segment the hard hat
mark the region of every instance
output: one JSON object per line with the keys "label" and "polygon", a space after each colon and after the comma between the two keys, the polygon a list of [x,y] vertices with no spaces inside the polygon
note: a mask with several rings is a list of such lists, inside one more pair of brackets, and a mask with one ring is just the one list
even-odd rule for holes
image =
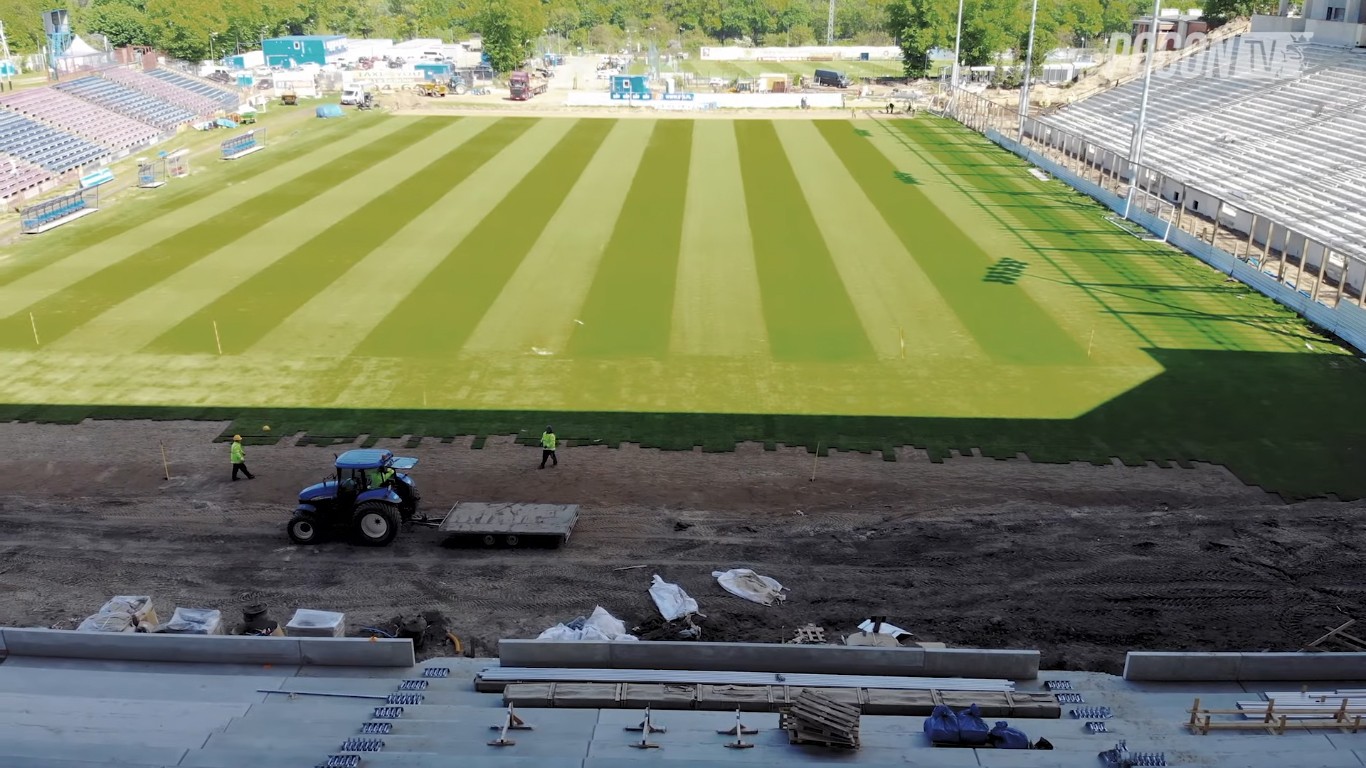
{"label": "hard hat", "polygon": [[238,435],[234,435],[232,439],[233,439],[233,441],[239,442],[243,439],[242,438],[240,434]]}
{"label": "hard hat", "polygon": [[546,431],[549,432],[553,432],[553,427],[548,425],[546,428]]}

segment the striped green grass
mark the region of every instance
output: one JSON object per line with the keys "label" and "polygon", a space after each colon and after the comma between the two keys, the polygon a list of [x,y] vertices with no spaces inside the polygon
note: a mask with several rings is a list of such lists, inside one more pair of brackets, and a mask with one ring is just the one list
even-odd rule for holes
{"label": "striped green grass", "polygon": [[935,120],[719,121],[364,116],[322,125],[240,161],[213,168],[21,244],[0,268],[0,418],[158,417],[225,418],[246,434],[262,423],[324,441],[355,436],[515,433],[550,418],[572,439],[725,450],[741,439],[869,450],[916,444],[938,459],[957,451],[1044,461],[1214,462],[1287,495],[1366,495],[1358,463],[1366,444],[1366,424],[1306,419],[1285,403],[1313,402],[1333,413],[1350,412],[1366,371],[1292,314],[1166,247],[1137,240],[1060,183],[1035,180],[1024,164],[954,124]]}

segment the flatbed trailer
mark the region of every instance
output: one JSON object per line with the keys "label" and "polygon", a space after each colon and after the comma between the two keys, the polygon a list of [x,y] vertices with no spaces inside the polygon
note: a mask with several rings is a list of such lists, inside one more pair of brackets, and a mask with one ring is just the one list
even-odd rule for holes
{"label": "flatbed trailer", "polygon": [[542,542],[558,546],[568,541],[579,517],[579,505],[515,503],[457,502],[436,527],[439,532],[453,536],[479,538],[487,547],[500,543],[510,546]]}

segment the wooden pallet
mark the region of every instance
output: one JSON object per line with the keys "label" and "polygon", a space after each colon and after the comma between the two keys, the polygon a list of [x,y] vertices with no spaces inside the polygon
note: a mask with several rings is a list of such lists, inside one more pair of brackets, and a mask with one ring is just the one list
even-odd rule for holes
{"label": "wooden pallet", "polygon": [[791,706],[781,711],[780,726],[789,733],[789,742],[799,744],[810,744],[849,749],[857,749],[859,744],[860,707],[842,703],[823,695],[804,689]]}

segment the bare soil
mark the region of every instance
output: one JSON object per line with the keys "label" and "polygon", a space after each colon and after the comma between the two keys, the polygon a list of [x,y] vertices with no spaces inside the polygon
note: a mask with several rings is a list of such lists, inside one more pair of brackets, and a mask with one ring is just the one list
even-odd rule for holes
{"label": "bare soil", "polygon": [[[230,483],[226,444],[214,442],[226,425],[201,422],[87,422],[76,426],[0,423],[0,624],[71,627],[113,594],[152,594],[164,616],[175,606],[216,607],[234,621],[245,604],[264,601],[282,621],[298,607],[344,611],[353,634],[368,624],[392,628],[398,615],[437,614],[471,654],[492,654],[500,637],[527,637],[602,605],[632,626],[657,616],[646,592],[653,573],[682,585],[702,605],[704,639],[778,642],[809,621],[837,636],[877,613],[929,640],[964,646],[1040,648],[1048,667],[1118,672],[1126,649],[1289,650],[1366,609],[1363,504],[1320,501],[1287,505],[1215,467],[1175,468],[1040,464],[959,456],[938,465],[907,449],[890,462],[877,455],[836,454],[816,460],[804,450],[742,445],[734,453],[662,452],[631,447],[568,446],[555,469],[536,470],[540,452],[498,437],[473,450],[469,441],[382,444],[422,460],[416,472],[428,512],[439,516],[457,500],[578,502],[584,511],[573,539],[562,549],[492,549],[444,542],[436,531],[415,526],[388,548],[368,550],[339,540],[312,547],[292,547],[283,531],[298,489],[327,475],[336,448],[298,447],[294,438],[247,450],[256,480]],[[727,595],[709,574],[747,566],[791,588],[786,604],[767,608]],[[163,444],[172,478],[163,476]]]}

